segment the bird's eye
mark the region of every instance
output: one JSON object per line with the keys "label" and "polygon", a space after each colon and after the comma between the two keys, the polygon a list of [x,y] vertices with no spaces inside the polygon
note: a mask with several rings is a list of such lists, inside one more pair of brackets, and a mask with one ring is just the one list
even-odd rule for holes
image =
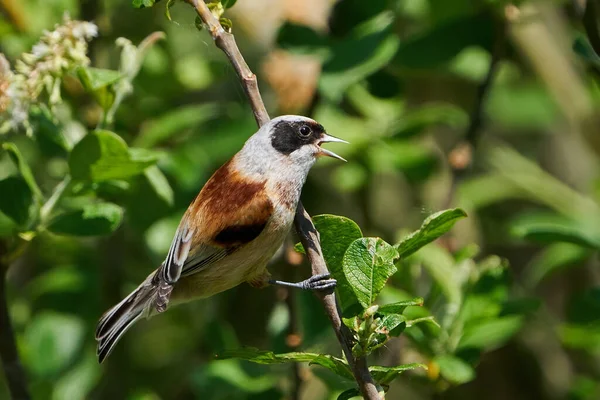
{"label": "bird's eye", "polygon": [[312,132],[311,128],[310,127],[306,125],[302,125],[299,130],[300,135],[304,137],[308,137]]}

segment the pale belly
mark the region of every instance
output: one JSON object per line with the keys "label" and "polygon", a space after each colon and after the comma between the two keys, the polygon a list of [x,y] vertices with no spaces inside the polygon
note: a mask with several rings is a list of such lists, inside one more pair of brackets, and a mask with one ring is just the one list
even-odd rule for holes
{"label": "pale belly", "polygon": [[252,280],[266,273],[266,265],[281,246],[289,231],[293,220],[289,218],[269,222],[261,234],[254,240],[228,256],[193,275],[183,277],[176,283],[171,297],[172,303],[179,303],[201,298],[206,298],[234,287],[244,282]]}

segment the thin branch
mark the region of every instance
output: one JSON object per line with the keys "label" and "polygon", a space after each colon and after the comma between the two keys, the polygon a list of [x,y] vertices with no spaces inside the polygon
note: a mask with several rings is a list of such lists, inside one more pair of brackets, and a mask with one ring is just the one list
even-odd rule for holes
{"label": "thin branch", "polygon": [[212,13],[204,2],[200,0],[186,0],[189,4],[193,6],[201,19],[208,29],[217,47],[222,50],[230,61],[242,83],[242,86],[249,100],[257,124],[261,126],[269,122],[270,118],[263,102],[258,86],[256,76],[249,68],[237,46],[234,36],[224,30],[220,23]]}
{"label": "thin branch", "polygon": [[[353,338],[349,330],[343,323],[341,319],[341,312],[334,292],[329,293],[319,292],[317,294],[323,304],[345,356],[352,370],[361,392],[365,399],[380,399],[377,388],[370,374],[365,357],[355,359],[352,353]],[[312,275],[327,273],[328,269],[324,260],[320,244],[319,234],[311,220],[310,216],[306,211],[300,202],[297,209],[295,221],[295,226],[312,267]]]}
{"label": "thin branch", "polygon": [[26,374],[20,361],[17,349],[12,325],[7,304],[6,293],[6,275],[8,267],[7,259],[8,259],[6,244],[0,242],[0,355],[10,393],[13,400],[27,400],[31,398],[28,392]]}
{"label": "thin branch", "polygon": [[[238,48],[233,35],[225,31],[217,19],[202,0],[186,0],[186,2],[193,6],[214,40],[217,47],[223,51],[231,62],[239,77],[252,109],[258,125],[262,126],[270,120],[259,91],[256,76],[249,68]],[[370,374],[365,358],[354,359],[352,352],[352,337],[347,327],[342,323],[340,310],[336,300],[335,293],[319,293],[318,295],[332,324],[339,342],[352,370],[359,388],[364,398],[370,400],[377,400],[381,398],[373,379]],[[296,211],[295,226],[303,244],[312,267],[312,274],[320,274],[328,272],[321,250],[318,233],[309,215],[300,202]]]}

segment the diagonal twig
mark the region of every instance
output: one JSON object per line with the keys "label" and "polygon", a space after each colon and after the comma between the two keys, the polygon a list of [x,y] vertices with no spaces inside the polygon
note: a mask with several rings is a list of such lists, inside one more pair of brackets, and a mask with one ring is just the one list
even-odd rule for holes
{"label": "diagonal twig", "polygon": [[[258,125],[261,126],[268,122],[270,118],[263,103],[255,75],[248,66],[238,48],[233,35],[225,31],[217,19],[202,0],[184,0],[189,4],[194,7],[201,20],[205,24],[215,43],[226,55],[237,73],[248,99]],[[348,362],[353,372],[355,379],[364,398],[370,400],[376,400],[381,399],[374,381],[368,369],[365,357],[354,358],[351,350],[353,339],[348,329],[342,322],[339,308],[334,292],[331,293],[318,293],[319,297],[331,322],[336,335]],[[309,215],[300,202],[296,211],[295,226],[312,267],[312,275],[327,273],[328,270],[321,251],[318,233]]]}

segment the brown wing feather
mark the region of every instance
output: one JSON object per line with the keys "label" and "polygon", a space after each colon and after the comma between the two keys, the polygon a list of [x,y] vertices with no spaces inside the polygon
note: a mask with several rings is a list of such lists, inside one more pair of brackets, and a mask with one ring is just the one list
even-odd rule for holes
{"label": "brown wing feather", "polygon": [[201,227],[193,241],[226,248],[240,246],[253,240],[262,232],[273,212],[273,206],[265,190],[265,181],[256,180],[241,176],[232,166],[233,161],[230,160],[215,172],[199,194],[188,210],[187,217],[192,221],[192,225]]}
{"label": "brown wing feather", "polygon": [[161,269],[161,275],[166,282],[171,284],[177,281],[181,275],[191,275],[221,259],[241,246],[253,240],[262,232],[273,212],[273,206],[265,191],[265,181],[250,179],[241,176],[232,166],[233,158],[219,168],[208,181],[188,209],[183,217],[166,260]]}

